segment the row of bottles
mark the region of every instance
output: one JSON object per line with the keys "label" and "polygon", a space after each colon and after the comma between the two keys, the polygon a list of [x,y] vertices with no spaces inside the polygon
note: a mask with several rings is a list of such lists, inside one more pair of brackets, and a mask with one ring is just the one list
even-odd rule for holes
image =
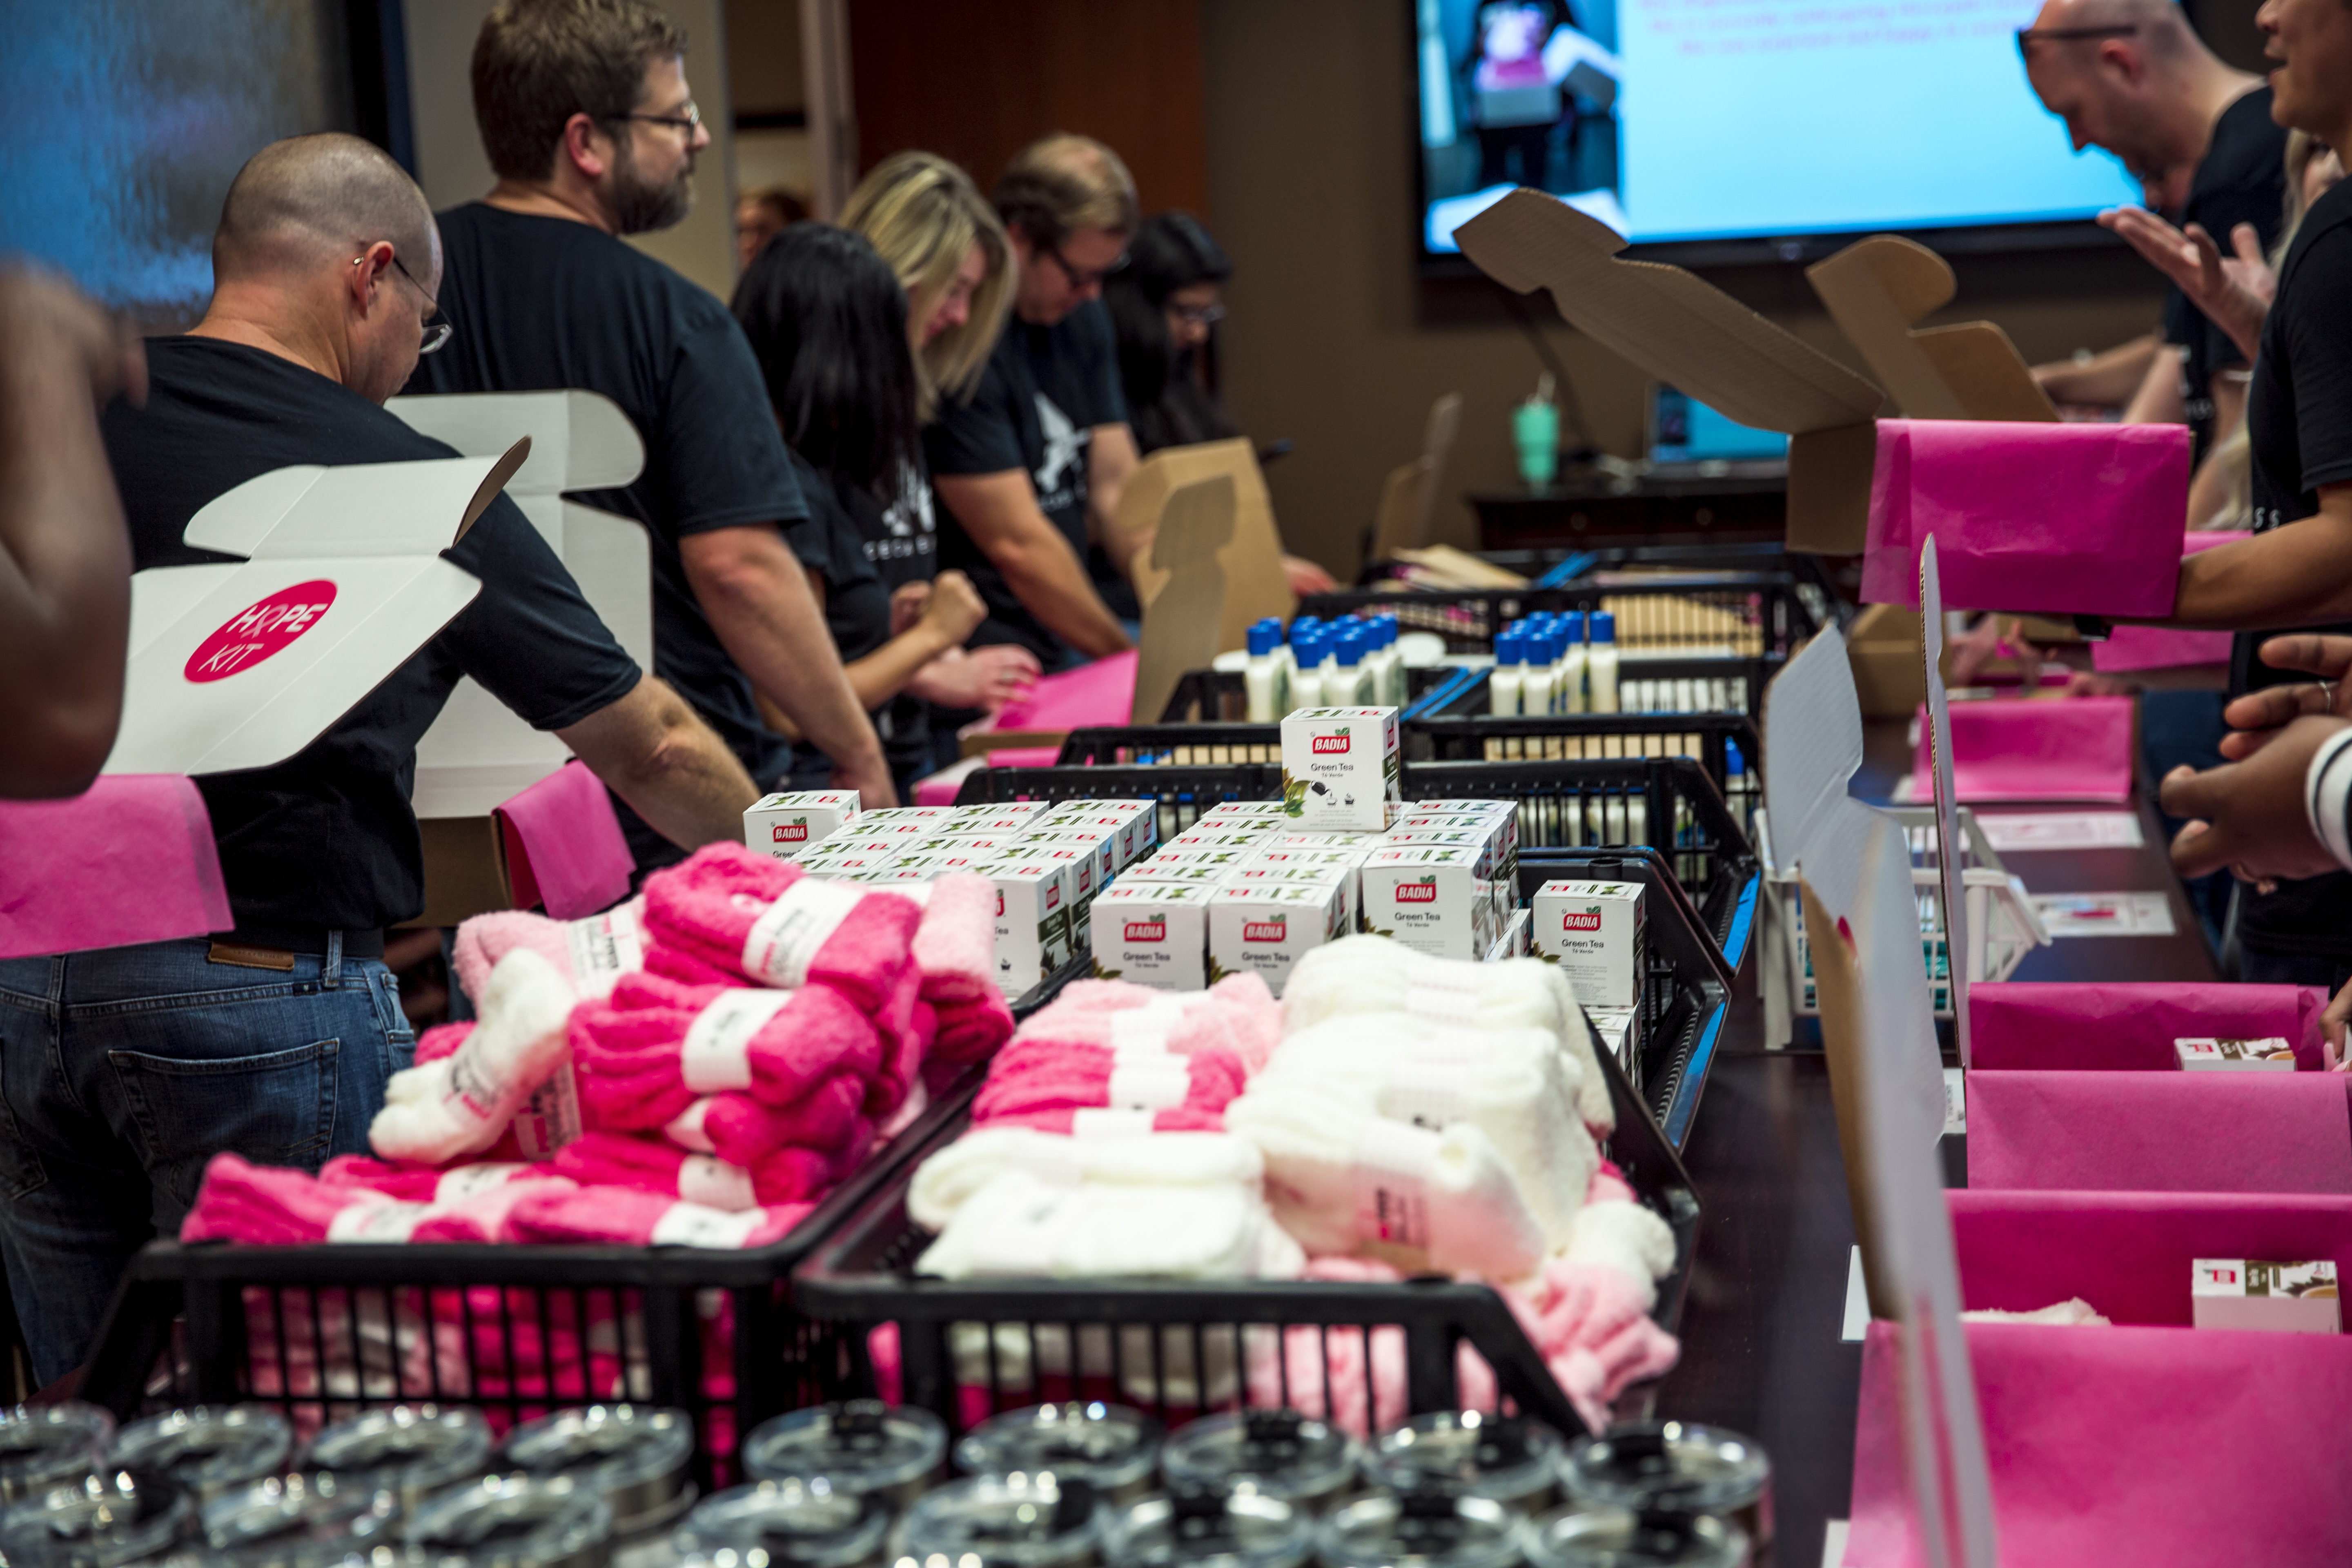
{"label": "row of bottles", "polygon": [[1496,664],[1489,679],[1490,711],[1498,717],[1619,712],[1619,661],[1613,616],[1607,612],[1563,614],[1540,613],[1510,624],[1496,640]]}
{"label": "row of bottles", "polygon": [[1281,621],[1270,616],[1249,627],[1244,680],[1248,722],[1274,722],[1297,709],[1318,707],[1405,707],[1408,687],[1395,616],[1381,616],[1325,622],[1309,616],[1294,620],[1286,641]]}

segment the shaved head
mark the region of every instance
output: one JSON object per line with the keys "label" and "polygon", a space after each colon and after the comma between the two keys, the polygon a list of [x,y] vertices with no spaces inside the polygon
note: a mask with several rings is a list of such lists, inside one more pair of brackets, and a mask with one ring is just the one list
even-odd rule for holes
{"label": "shaved head", "polygon": [[2176,0],[2047,0],[2021,42],[2028,80],[2045,108],[2063,120],[2077,150],[2097,145],[2114,155],[2143,184],[2151,206],[2169,206],[2183,199],[2221,111],[2258,80],[2226,66],[2200,40]]}
{"label": "shaved head", "polygon": [[[2137,27],[2135,36],[2142,49],[2152,57],[2168,57],[2199,41],[2176,0],[2048,0],[2035,17],[2033,29],[2070,30],[2111,27]],[[2086,41],[2062,39],[2034,42],[2037,53],[2046,48],[2063,66],[2078,68],[2087,63],[2095,51],[2066,48],[2067,44]]]}
{"label": "shaved head", "polygon": [[212,249],[216,283],[312,269],[377,241],[388,241],[415,276],[425,280],[439,270],[431,208],[415,181],[384,152],[357,136],[323,132],[280,141],[258,152],[241,170],[227,193]]}

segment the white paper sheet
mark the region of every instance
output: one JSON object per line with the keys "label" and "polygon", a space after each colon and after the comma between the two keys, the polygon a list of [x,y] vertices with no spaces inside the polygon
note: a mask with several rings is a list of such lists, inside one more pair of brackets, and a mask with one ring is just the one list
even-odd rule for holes
{"label": "white paper sheet", "polygon": [[2168,895],[2161,891],[2034,895],[2029,900],[2053,938],[2158,936],[2174,935],[2178,929]]}
{"label": "white paper sheet", "polygon": [[1978,824],[1989,845],[1998,853],[2101,848],[2138,848],[2146,842],[2137,814],[2126,811],[2095,812],[1979,812]]}

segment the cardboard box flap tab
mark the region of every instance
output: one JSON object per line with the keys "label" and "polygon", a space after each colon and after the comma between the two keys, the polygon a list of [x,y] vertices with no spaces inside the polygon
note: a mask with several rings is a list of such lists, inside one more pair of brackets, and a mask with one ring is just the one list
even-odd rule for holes
{"label": "cardboard box flap tab", "polygon": [[638,431],[615,403],[597,393],[571,389],[528,393],[430,395],[395,397],[385,406],[412,427],[472,458],[503,454],[520,434],[536,439],[531,458],[509,482],[509,492],[519,498],[617,489],[633,482],[644,470],[645,447]]}
{"label": "cardboard box flap tab", "polygon": [[191,546],[244,558],[254,556],[273,530],[291,513],[327,469],[320,465],[296,465],[262,473],[229,489],[200,508],[184,530],[183,542]]}
{"label": "cardboard box flap tab", "polygon": [[497,494],[527,449],[492,458],[457,458],[341,466],[321,470],[252,550],[253,560],[327,559],[430,556],[446,550]]}
{"label": "cardboard box flap tab", "polygon": [[532,437],[527,434],[517,439],[493,465],[477,488],[450,544],[454,547],[503,489],[509,481],[528,459],[532,447]]}
{"label": "cardboard box flap tab", "polygon": [[1506,196],[1455,231],[1462,252],[1491,277],[1521,293],[1548,288],[1564,320],[1644,369],[1740,423],[1794,436],[1871,420],[1884,402],[1878,388],[1680,268],[1622,258],[1625,240],[1604,224],[1541,192],[1522,188]]}

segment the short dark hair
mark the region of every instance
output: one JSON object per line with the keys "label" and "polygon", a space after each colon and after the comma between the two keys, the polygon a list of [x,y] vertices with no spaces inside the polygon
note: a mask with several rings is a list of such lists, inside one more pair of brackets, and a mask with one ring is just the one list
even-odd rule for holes
{"label": "short dark hair", "polygon": [[548,177],[567,122],[577,112],[607,121],[632,112],[640,100],[646,70],[655,60],[684,54],[687,35],[651,0],[502,0],[485,19],[472,53],[470,71],[477,121],[490,164],[501,179],[536,180]]}
{"label": "short dark hair", "polygon": [[1194,387],[1171,342],[1165,314],[1168,300],[1177,289],[1205,282],[1225,284],[1234,273],[1231,259],[1198,219],[1184,212],[1169,212],[1144,220],[1129,243],[1129,265],[1105,280],[1102,299],[1114,328],[1124,395],[1139,443],[1145,454],[1165,446],[1225,438],[1238,433],[1216,398],[1218,364],[1214,333],[1199,354],[1207,386]]}
{"label": "short dark hair", "polygon": [[784,229],[768,243],[740,280],[730,306],[754,350],[784,439],[814,467],[885,499],[894,499],[918,461],[917,382],[908,331],[906,292],[889,266],[862,236],[826,225],[803,222]]}

